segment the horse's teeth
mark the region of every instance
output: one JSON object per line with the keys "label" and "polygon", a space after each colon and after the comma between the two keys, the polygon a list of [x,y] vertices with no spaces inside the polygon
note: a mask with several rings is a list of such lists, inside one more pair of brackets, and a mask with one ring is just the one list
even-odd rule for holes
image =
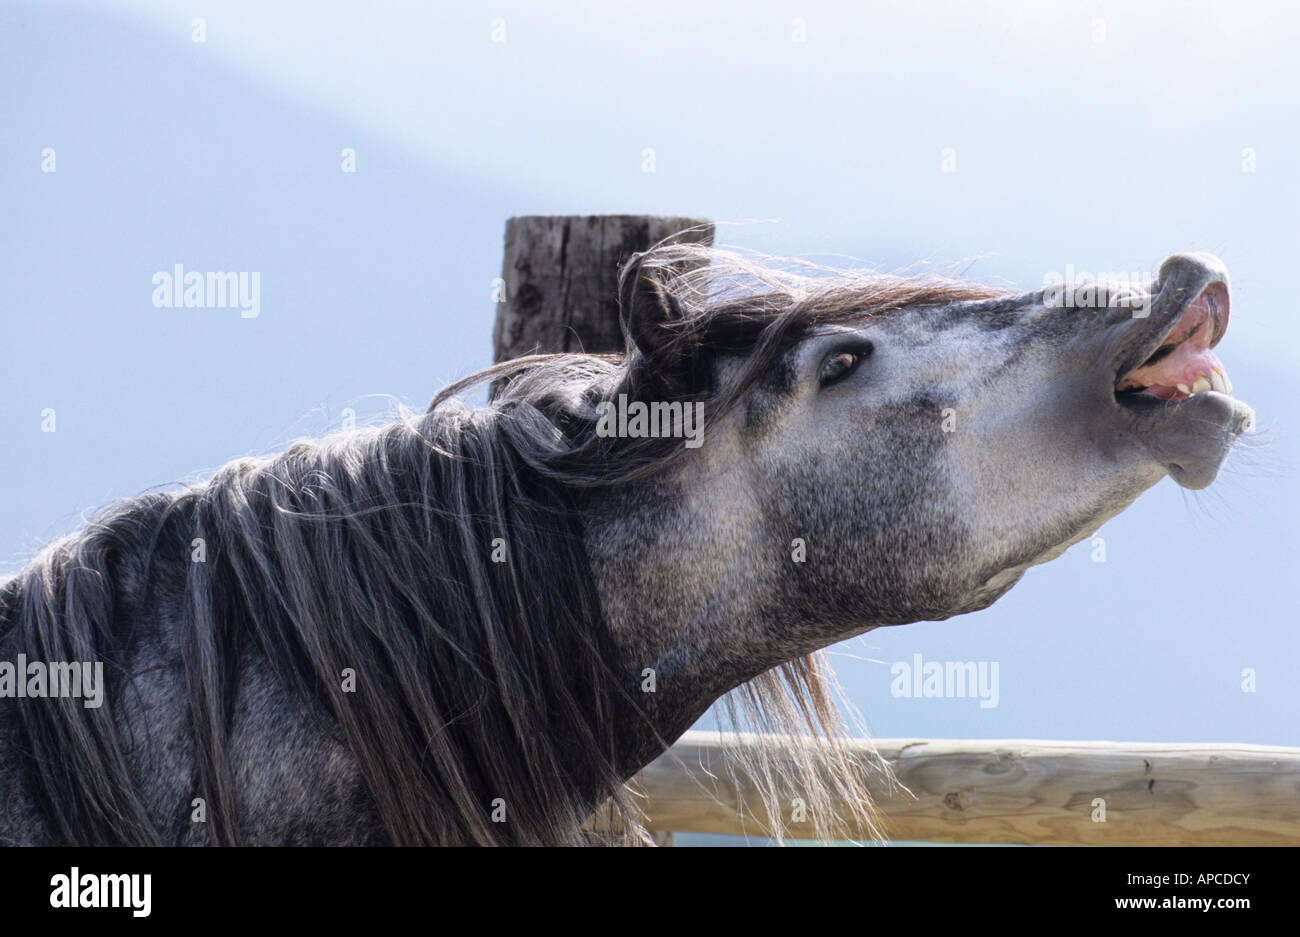
{"label": "horse's teeth", "polygon": [[1179,391],[1185,394],[1191,394],[1192,392],[1191,388],[1186,384],[1180,383],[1176,385]]}
{"label": "horse's teeth", "polygon": [[1210,377],[1210,381],[1212,389],[1221,393],[1227,393],[1227,389],[1224,377],[1220,371],[1216,368],[1211,371]]}
{"label": "horse's teeth", "polygon": [[1212,388],[1212,384],[1203,375],[1200,374],[1191,388],[1191,394],[1201,393]]}

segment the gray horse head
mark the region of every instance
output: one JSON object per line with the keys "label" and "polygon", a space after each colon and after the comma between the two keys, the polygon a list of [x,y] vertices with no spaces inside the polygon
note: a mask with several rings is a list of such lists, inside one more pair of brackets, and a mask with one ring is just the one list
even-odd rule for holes
{"label": "gray horse head", "polygon": [[986,607],[1009,589],[1030,566],[1051,559],[1093,532],[1167,474],[1187,489],[1211,483],[1234,440],[1252,421],[1251,409],[1229,396],[1226,374],[1212,352],[1229,322],[1227,274],[1216,258],[1201,254],[1171,255],[1153,282],[1136,287],[1092,284],[1009,295],[956,283],[856,276],[783,277],[733,259],[705,267],[693,247],[646,256],[624,273],[624,312],[634,344],[633,367],[649,371],[637,390],[644,398],[700,395],[715,414],[697,448],[685,447],[648,485],[598,492],[588,520],[590,546],[606,611],[632,658],[658,670],[661,688],[676,680],[701,690],[677,700],[676,720],[687,722],[714,696],[763,670],[877,626],[938,619]]}

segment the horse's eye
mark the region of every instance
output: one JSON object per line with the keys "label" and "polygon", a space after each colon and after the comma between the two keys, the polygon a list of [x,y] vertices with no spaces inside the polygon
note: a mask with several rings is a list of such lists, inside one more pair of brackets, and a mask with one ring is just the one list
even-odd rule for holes
{"label": "horse's eye", "polygon": [[854,371],[870,352],[870,347],[859,350],[843,350],[830,354],[823,363],[820,375],[820,384],[824,387],[834,383],[846,377]]}

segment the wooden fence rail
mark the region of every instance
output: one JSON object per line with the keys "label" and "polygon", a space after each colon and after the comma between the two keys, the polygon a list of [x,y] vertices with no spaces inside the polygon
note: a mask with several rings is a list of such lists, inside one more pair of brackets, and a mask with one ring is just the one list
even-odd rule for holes
{"label": "wooden fence rail", "polygon": [[[891,767],[902,788],[879,783],[872,792],[891,840],[963,843],[1137,845],[1300,845],[1300,749],[1242,744],[1102,742],[1098,741],[879,739],[852,741],[854,755],[869,763],[874,753]],[[655,833],[692,832],[762,835],[752,818],[763,815],[759,804],[745,802],[754,795],[735,789],[727,760],[732,757],[714,732],[688,732],[672,749],[642,771],[638,779],[647,796],[650,829]],[[742,736],[740,745],[773,744],[780,758],[791,746],[779,737]],[[792,823],[792,835],[812,835],[810,827]]]}

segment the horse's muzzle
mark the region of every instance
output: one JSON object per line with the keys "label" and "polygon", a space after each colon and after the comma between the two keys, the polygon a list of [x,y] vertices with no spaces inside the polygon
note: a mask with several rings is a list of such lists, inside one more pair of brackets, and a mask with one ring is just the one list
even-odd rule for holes
{"label": "horse's muzzle", "polygon": [[1212,350],[1226,333],[1231,305],[1226,270],[1220,261],[1209,254],[1175,254],[1165,261],[1152,291],[1150,314],[1129,326],[1114,366],[1114,399],[1129,428],[1149,455],[1163,466],[1179,485],[1195,490],[1213,482],[1236,437],[1254,427],[1254,414],[1250,407],[1230,396],[1232,388],[1225,369]]}

